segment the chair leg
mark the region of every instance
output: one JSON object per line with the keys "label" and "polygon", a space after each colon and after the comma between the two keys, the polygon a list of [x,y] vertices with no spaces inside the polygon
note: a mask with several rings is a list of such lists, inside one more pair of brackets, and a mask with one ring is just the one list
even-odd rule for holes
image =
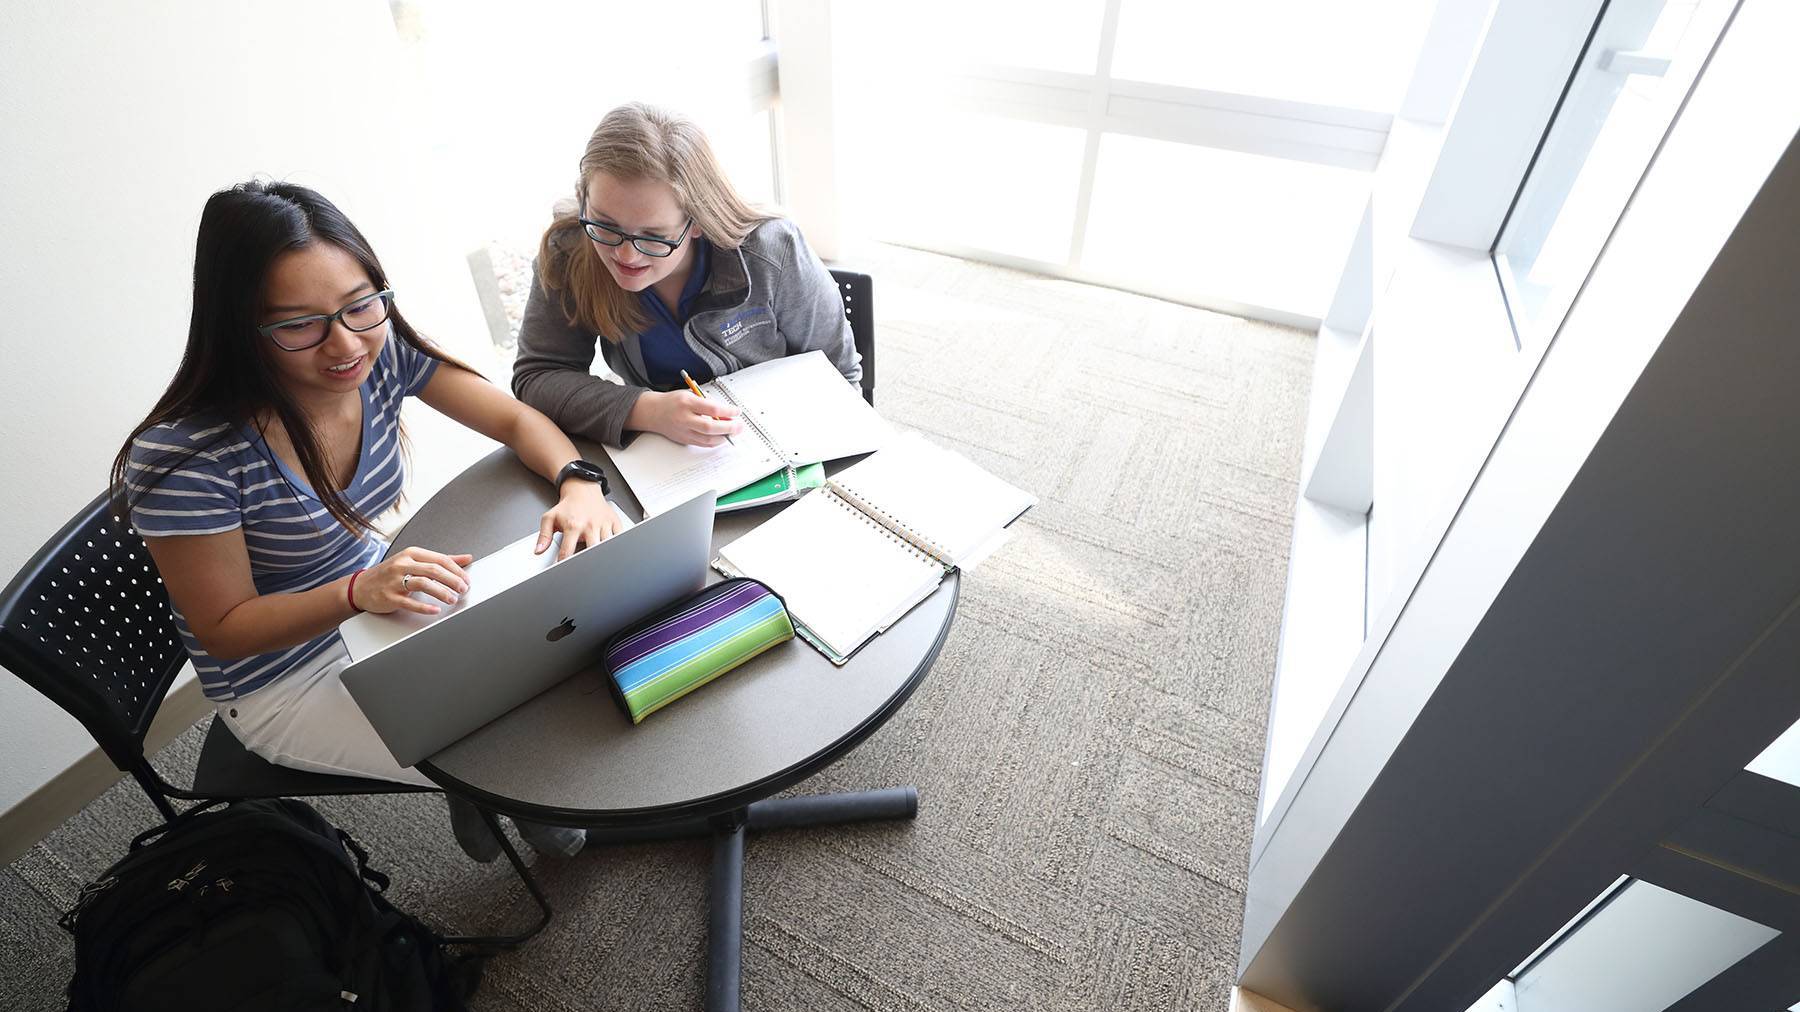
{"label": "chair leg", "polygon": [[480,947],[516,947],[539,933],[551,920],[552,910],[534,876],[522,859],[492,812],[485,809],[480,809],[482,816],[517,874],[526,887],[540,911],[540,916],[536,923],[521,933],[495,936],[445,936],[444,943]]}
{"label": "chair leg", "polygon": [[165,822],[173,821],[177,813],[161,789],[161,783],[140,767],[134,767],[131,771],[139,785],[162,816]]}

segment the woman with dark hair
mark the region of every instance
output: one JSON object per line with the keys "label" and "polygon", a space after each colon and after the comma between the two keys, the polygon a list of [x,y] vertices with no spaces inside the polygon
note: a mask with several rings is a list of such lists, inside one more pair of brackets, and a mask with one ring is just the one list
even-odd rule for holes
{"label": "woman with dark hair", "polygon": [[[111,484],[157,564],[204,692],[247,748],[271,762],[306,770],[429,785],[417,771],[397,765],[338,679],[349,660],[336,627],[358,611],[436,613],[468,591],[470,555],[413,548],[389,554],[373,522],[399,498],[404,475],[399,415],[402,399],[413,395],[464,425],[511,447],[530,469],[559,485],[560,501],[543,516],[536,550],[546,551],[560,534],[559,558],[618,532],[622,523],[597,484],[585,479],[576,448],[552,422],[425,342],[400,313],[384,270],[364,237],[334,205],[310,188],[252,181],[212,195],[203,212],[196,245],[193,308],[185,352],[173,381],[115,458]],[[452,803],[453,826],[471,856],[491,861],[498,846],[472,809]],[[579,831],[521,825],[522,834],[539,850],[573,855],[586,839]]]}

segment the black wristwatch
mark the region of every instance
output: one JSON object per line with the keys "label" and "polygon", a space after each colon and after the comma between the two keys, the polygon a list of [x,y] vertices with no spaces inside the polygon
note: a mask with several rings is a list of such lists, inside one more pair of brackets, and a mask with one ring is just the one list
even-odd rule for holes
{"label": "black wristwatch", "polygon": [[571,478],[598,483],[604,496],[610,493],[609,483],[604,471],[598,466],[584,459],[578,458],[564,465],[557,477],[555,484],[559,491],[563,482]]}

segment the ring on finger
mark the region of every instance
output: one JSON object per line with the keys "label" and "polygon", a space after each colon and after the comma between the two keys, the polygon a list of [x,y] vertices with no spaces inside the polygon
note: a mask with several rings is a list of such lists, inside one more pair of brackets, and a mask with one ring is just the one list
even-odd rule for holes
{"label": "ring on finger", "polygon": [[403,593],[410,593],[410,584],[411,574],[407,574],[403,576],[402,586],[403,584]]}

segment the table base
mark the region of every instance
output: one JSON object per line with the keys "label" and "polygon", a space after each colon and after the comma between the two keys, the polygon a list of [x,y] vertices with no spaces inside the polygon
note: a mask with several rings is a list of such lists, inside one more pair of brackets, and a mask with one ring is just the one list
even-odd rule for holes
{"label": "table base", "polygon": [[789,828],[915,817],[918,809],[918,790],[911,785],[876,790],[762,800],[715,818],[644,829],[590,830],[589,842],[622,843],[711,835],[714,841],[711,871],[706,1012],[738,1012],[742,970],[742,892],[745,831]]}

